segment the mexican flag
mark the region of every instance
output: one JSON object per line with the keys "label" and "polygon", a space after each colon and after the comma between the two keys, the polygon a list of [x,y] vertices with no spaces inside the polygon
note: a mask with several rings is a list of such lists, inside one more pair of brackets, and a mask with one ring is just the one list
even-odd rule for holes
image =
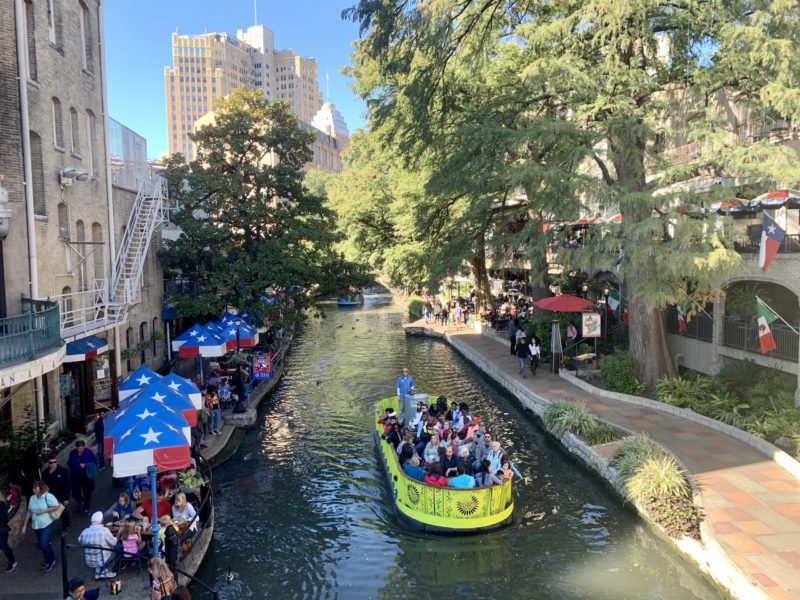
{"label": "mexican flag", "polygon": [[767,353],[777,349],[775,341],[771,331],[769,325],[779,317],[757,297],[756,305],[758,332],[759,337],[760,349],[762,353]]}
{"label": "mexican flag", "polygon": [[618,290],[612,290],[608,296],[608,307],[610,311],[616,314],[618,307],[620,303],[620,295]]}
{"label": "mexican flag", "polygon": [[677,314],[679,330],[682,333],[688,333],[688,326],[687,326],[685,310],[680,303],[676,305],[677,309]]}

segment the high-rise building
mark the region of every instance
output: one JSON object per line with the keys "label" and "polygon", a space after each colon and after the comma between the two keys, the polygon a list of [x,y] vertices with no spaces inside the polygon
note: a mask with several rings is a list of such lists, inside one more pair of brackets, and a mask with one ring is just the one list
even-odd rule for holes
{"label": "high-rise building", "polygon": [[170,154],[180,152],[189,159],[194,158],[195,151],[189,136],[194,130],[194,122],[213,109],[214,99],[228,95],[236,87],[261,88],[267,101],[284,100],[290,103],[293,111],[300,120],[311,122],[323,101],[318,89],[317,64],[315,58],[305,58],[290,50],[274,51],[274,32],[261,25],[257,25],[238,31],[236,37],[226,33],[212,33],[197,35],[172,35],[173,67],[165,67],[165,80],[168,138],[168,150]]}

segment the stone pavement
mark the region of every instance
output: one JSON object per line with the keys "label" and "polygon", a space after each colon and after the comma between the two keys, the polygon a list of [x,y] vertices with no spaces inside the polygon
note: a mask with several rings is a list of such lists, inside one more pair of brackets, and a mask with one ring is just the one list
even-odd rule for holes
{"label": "stone pavement", "polygon": [[[533,394],[547,401],[562,399],[585,402],[590,409],[605,421],[628,430],[645,433],[673,453],[694,478],[699,489],[708,533],[727,556],[750,581],[754,590],[739,597],[800,598],[800,481],[764,455],[745,443],[705,426],[659,410],[589,394],[548,371],[544,364],[533,378],[528,371],[526,380],[519,376],[516,357],[510,356],[507,340],[503,337],[498,339],[463,327],[457,331],[452,327],[445,335],[457,349],[463,343],[480,355],[506,378],[512,378]],[[444,333],[441,327],[427,326],[434,333]],[[426,327],[421,320],[406,327]]]}

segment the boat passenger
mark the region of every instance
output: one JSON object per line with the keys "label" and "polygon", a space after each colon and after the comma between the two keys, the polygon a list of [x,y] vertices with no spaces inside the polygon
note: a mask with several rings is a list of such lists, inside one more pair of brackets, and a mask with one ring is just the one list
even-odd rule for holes
{"label": "boat passenger", "polygon": [[481,462],[481,470],[475,475],[476,487],[488,487],[492,485],[500,484],[502,483],[502,479],[493,474],[490,469],[490,463],[487,459]]}
{"label": "boat passenger", "polygon": [[421,421],[423,413],[425,409],[424,403],[420,401],[417,404],[415,413],[410,420],[407,427],[416,429],[417,425]]}
{"label": "boat passenger", "polygon": [[424,482],[432,486],[441,487],[448,487],[448,480],[442,475],[441,468],[440,464],[437,462],[432,465],[429,473],[425,478]]}
{"label": "boat passenger", "polygon": [[458,466],[458,475],[449,481],[449,486],[453,488],[461,488],[463,489],[476,487],[476,483],[475,478],[467,473],[463,465]]}
{"label": "boat passenger", "polygon": [[512,479],[514,475],[514,471],[511,465],[510,459],[505,455],[502,460],[502,467],[501,472],[503,481],[508,481]]}
{"label": "boat passenger", "polygon": [[404,367],[402,370],[402,374],[398,377],[396,384],[396,394],[401,401],[402,406],[402,402],[415,386],[414,378],[410,376],[408,368]]}
{"label": "boat passenger", "polygon": [[457,464],[458,458],[454,453],[454,447],[451,445],[447,445],[444,455],[440,457],[439,463],[445,477],[452,477],[458,475]]}
{"label": "boat passenger", "polygon": [[440,441],[438,436],[434,434],[431,436],[430,440],[426,445],[423,452],[423,459],[426,464],[439,463],[439,449]]}
{"label": "boat passenger", "polygon": [[403,468],[405,474],[413,479],[420,481],[425,481],[425,473],[423,469],[419,465],[419,458],[417,455],[413,455],[410,460]]}
{"label": "boat passenger", "polygon": [[473,475],[475,471],[472,466],[472,462],[470,458],[470,452],[468,446],[460,446],[456,454],[457,458],[456,462],[457,466],[463,466],[464,470],[467,474]]}
{"label": "boat passenger", "polygon": [[485,431],[485,427],[481,427],[481,421],[479,416],[472,416],[466,426],[466,433],[464,439],[465,442],[470,443],[474,442],[474,435],[476,431]]}
{"label": "boat passenger", "polygon": [[382,437],[388,442],[392,445],[395,450],[402,440],[402,430],[400,424],[395,421],[391,423],[389,431],[385,432]]}
{"label": "boat passenger", "polygon": [[457,418],[461,413],[457,401],[452,401],[450,405],[450,409],[446,412],[446,419],[451,422]]}
{"label": "boat passenger", "polygon": [[415,439],[419,440],[422,430],[429,422],[429,415],[427,409],[427,407],[423,405],[424,407],[420,420],[413,429]]}
{"label": "boat passenger", "polygon": [[398,456],[402,455],[403,450],[407,445],[411,447],[413,453],[413,436],[410,432],[406,431],[402,436],[402,440],[400,442],[396,447],[395,450]]}
{"label": "boat passenger", "polygon": [[479,470],[481,462],[486,459],[490,449],[491,439],[491,434],[482,427],[480,431],[474,433],[473,436],[474,441],[472,449],[473,459],[473,467]]}
{"label": "boat passenger", "polygon": [[430,417],[428,422],[422,429],[418,437],[418,442],[414,450],[421,456],[423,456],[426,446],[431,440],[432,436],[436,434],[436,417]]}
{"label": "boat passenger", "polygon": [[502,463],[504,455],[499,441],[494,441],[490,443],[490,448],[485,458],[491,462],[491,471],[495,473],[502,469]]}

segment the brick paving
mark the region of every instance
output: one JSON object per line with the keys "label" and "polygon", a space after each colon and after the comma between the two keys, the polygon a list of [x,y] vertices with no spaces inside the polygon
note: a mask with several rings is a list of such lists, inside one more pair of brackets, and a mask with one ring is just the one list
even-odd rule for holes
{"label": "brick paving", "polygon": [[[470,330],[450,328],[446,335],[456,336],[510,377],[515,378],[531,392],[548,401],[562,399],[583,402],[600,417],[610,423],[632,431],[644,432],[675,455],[692,475],[699,489],[709,531],[731,560],[767,597],[781,599],[800,598],[800,481],[754,448],[727,435],[681,417],[643,406],[635,405],[586,393],[558,376],[549,373],[545,364],[533,378],[528,372],[526,380],[520,377],[516,358],[509,355],[508,342]],[[432,330],[442,334],[442,327],[428,326]],[[421,321],[408,327],[424,327]]]}

